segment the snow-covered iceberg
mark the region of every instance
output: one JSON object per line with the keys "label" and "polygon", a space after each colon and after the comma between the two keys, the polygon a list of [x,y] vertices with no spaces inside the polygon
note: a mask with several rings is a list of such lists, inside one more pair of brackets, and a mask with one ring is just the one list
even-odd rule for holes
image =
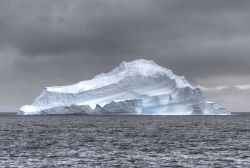
{"label": "snow-covered iceberg", "polygon": [[94,77],[93,79],[66,86],[60,86],[46,87],[39,96],[34,101],[32,105],[25,105],[20,108],[19,114],[24,115],[49,114],[120,114],[165,115],[182,115],[221,114],[228,114],[222,106],[212,102],[206,102],[204,95],[200,89],[192,87],[184,77],[175,75],[172,71],[158,65],[152,61],[142,59],[129,62],[122,62],[118,67],[107,73],[103,73]]}

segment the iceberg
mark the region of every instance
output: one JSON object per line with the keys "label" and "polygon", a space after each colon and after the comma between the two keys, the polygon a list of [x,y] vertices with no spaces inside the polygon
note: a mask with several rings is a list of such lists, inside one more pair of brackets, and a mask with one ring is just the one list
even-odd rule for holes
{"label": "iceberg", "polygon": [[100,115],[104,114],[111,115],[131,115],[204,115],[213,115],[228,114],[223,106],[212,102],[206,102],[205,96],[199,88],[192,87],[185,77],[176,75],[170,70],[158,65],[153,61],[149,60],[140,59],[129,62],[123,61],[120,65],[109,72],[100,74],[94,77],[93,79],[80,82],[72,85],[64,86],[58,86],[46,87],[31,105],[25,105],[20,108],[19,113],[21,115],[38,115],[61,114],[83,114],[92,115],[90,114]]}

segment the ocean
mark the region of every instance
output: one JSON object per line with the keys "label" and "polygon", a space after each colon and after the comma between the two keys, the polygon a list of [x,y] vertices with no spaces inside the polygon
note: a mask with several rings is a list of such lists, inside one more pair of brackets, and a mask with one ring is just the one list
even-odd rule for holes
{"label": "ocean", "polygon": [[250,167],[250,116],[239,116],[235,115],[229,116],[85,116],[64,115],[60,116],[0,116],[0,167],[80,167],[84,168],[93,167],[99,167],[110,168],[114,167],[127,168],[139,167],[147,168],[162,167],[189,168],[198,167],[202,168],[213,167],[221,167],[225,168],[236,167]]}

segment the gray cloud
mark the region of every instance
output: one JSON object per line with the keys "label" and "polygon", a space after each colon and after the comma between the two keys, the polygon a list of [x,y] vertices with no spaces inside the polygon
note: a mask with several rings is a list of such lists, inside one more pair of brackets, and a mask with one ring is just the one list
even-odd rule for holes
{"label": "gray cloud", "polygon": [[[172,69],[178,74],[185,75],[192,83],[210,86],[222,85],[249,84],[250,80],[248,77],[250,61],[249,57],[250,47],[250,2],[246,0],[203,0],[159,0],[155,1],[147,0],[140,0],[136,1],[130,0],[52,0],[18,0],[14,1],[2,0],[0,4],[0,58],[4,60],[1,64],[0,78],[2,82],[1,86],[5,91],[12,92],[12,88],[18,83],[24,88],[32,88],[30,94],[25,101],[36,95],[39,89],[47,85],[53,85],[68,84],[89,78],[101,72],[110,70],[122,60],[131,60],[139,58],[152,59],[161,65]],[[22,93],[17,90],[11,97],[17,96],[14,103],[19,104],[23,103],[16,94]],[[6,99],[1,96],[0,101],[5,102],[10,102],[11,98]],[[236,80],[236,76],[242,76],[240,81]],[[211,95],[214,99],[219,95]]]}

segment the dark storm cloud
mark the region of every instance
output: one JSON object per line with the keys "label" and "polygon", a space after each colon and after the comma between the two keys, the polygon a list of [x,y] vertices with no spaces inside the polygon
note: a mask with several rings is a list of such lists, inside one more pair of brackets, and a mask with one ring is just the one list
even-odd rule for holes
{"label": "dark storm cloud", "polygon": [[[39,56],[73,57],[80,57],[85,60],[87,58],[94,61],[102,59],[115,60],[142,58],[154,59],[156,62],[173,69],[188,76],[202,76],[217,73],[221,74],[228,73],[249,73],[249,66],[250,62],[248,58],[250,37],[249,31],[250,23],[250,5],[249,1],[245,0],[236,1],[232,0],[212,0],[208,1],[190,0],[186,1],[174,0],[163,0],[153,1],[145,0],[133,1],[129,0],[125,1],[116,1],[112,0],[106,1],[99,0],[95,1],[32,1],[23,0],[19,1],[1,1],[1,8],[0,12],[1,18],[0,40],[1,46],[8,46],[18,50],[22,56],[28,56],[32,57]],[[67,58],[63,58],[67,62]]]}
{"label": "dark storm cloud", "polygon": [[[169,68],[181,75],[186,75],[188,79],[195,83],[209,79],[213,80],[211,76],[222,79],[226,76],[234,77],[238,75],[247,76],[250,72],[249,66],[250,62],[249,56],[250,48],[250,0],[244,0],[141,0],[35,0],[1,0],[0,5],[0,57],[6,59],[0,63],[1,67],[0,78],[8,82],[1,84],[8,88],[10,82],[17,83],[36,88],[52,84],[65,84],[89,78],[94,75],[111,69],[123,60],[131,60],[141,58],[154,60],[159,64]],[[235,81],[219,81],[213,85],[221,85],[228,83],[234,84]],[[250,79],[243,82],[250,83]]]}

